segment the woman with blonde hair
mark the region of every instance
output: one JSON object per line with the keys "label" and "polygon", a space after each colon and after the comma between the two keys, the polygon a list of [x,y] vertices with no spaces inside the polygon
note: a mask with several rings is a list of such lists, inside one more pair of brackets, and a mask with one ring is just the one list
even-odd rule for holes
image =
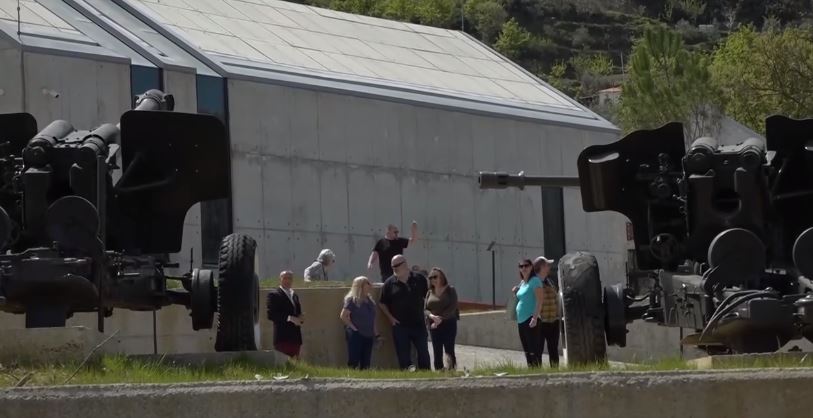
{"label": "woman with blonde hair", "polygon": [[366,369],[370,368],[372,350],[375,338],[379,336],[376,325],[376,306],[370,294],[371,284],[367,277],[359,276],[354,279],[350,290],[345,297],[340,317],[345,326],[348,356],[348,368]]}

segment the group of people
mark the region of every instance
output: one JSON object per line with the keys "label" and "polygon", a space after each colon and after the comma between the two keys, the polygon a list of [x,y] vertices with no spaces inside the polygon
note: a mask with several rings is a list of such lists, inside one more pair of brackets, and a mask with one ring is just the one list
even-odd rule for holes
{"label": "group of people", "polygon": [[549,276],[553,260],[540,256],[533,261],[526,259],[520,261],[518,265],[520,282],[512,288],[516,303],[513,313],[517,322],[520,341],[529,367],[540,367],[545,345],[548,345],[548,354],[551,367],[558,367],[559,360],[558,351],[561,317],[561,305],[556,284]]}
{"label": "group of people", "polygon": [[[355,278],[341,305],[339,317],[344,327],[348,354],[347,365],[352,368],[365,369],[370,367],[374,345],[381,337],[376,322],[377,314],[381,312],[392,326],[392,337],[399,368],[431,369],[427,338],[431,336],[435,370],[456,370],[455,344],[460,313],[457,292],[442,268],[433,267],[428,271],[410,267],[402,251],[417,239],[417,223],[413,221],[410,238],[401,238],[397,227],[389,224],[385,237],[377,241],[367,262],[369,270],[377,260],[382,284],[377,301],[372,295],[373,284],[366,275]],[[545,342],[547,342],[552,366],[558,365],[559,303],[555,286],[548,276],[551,260],[539,256],[534,262],[527,260],[520,261],[520,283],[511,290],[516,296],[516,315],[521,343],[530,367],[539,367]],[[287,270],[280,273],[280,286],[268,293],[267,304],[268,317],[274,324],[274,349],[294,358],[298,358],[302,341],[301,327],[304,323],[304,316],[298,296],[293,289],[293,273]],[[325,249],[305,271],[305,281],[328,280],[328,271],[337,258],[331,250]],[[412,364],[412,347],[417,351],[417,364]]]}

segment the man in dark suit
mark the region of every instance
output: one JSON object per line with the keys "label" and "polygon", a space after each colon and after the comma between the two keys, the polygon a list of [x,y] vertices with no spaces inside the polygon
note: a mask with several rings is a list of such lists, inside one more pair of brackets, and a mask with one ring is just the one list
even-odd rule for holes
{"label": "man in dark suit", "polygon": [[273,341],[275,349],[293,358],[298,358],[302,342],[301,325],[305,322],[298,296],[292,288],[293,280],[293,273],[287,270],[280,273],[280,286],[276,289],[269,291],[267,298],[267,311],[268,319],[272,321],[274,325]]}

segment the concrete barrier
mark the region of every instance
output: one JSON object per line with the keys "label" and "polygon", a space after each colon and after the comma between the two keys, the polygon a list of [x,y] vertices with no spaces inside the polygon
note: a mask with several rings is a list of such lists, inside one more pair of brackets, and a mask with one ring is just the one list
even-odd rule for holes
{"label": "concrete barrier", "polygon": [[[77,313],[67,321],[67,327],[35,330],[25,330],[25,316],[0,312],[0,330],[6,335],[48,335],[50,346],[76,349],[78,345],[73,342],[80,338],[89,341],[101,341],[118,330],[117,335],[104,344],[100,352],[130,354],[154,354],[153,313],[117,309],[112,316],[105,319],[105,332],[103,336],[97,333],[97,317],[95,313]],[[307,322],[302,327],[303,337],[302,359],[314,365],[342,367],[346,365],[347,357],[344,329],[339,314],[347,287],[315,287],[311,288],[294,288],[299,296]],[[212,329],[193,331],[189,312],[184,306],[172,305],[156,311],[157,352],[173,354],[186,353],[214,353],[217,318]],[[372,365],[381,368],[395,368],[397,364],[389,323],[379,310],[377,319],[379,330],[383,337],[383,343],[374,348]],[[266,317],[266,296],[269,290],[264,288],[261,292],[261,350],[273,350],[273,325]],[[31,346],[4,339],[0,344],[8,348],[0,350],[0,357],[13,357],[15,351],[21,354],[31,350]],[[380,289],[380,285],[373,287],[374,298],[378,296]],[[84,332],[79,332],[79,328],[70,327],[83,327]],[[55,343],[54,339],[60,339],[65,341]]]}
{"label": "concrete barrier", "polygon": [[[608,359],[612,361],[627,362],[634,362],[655,361],[663,359],[681,357],[679,329],[669,328],[637,321],[627,325],[628,330],[626,347],[608,347]],[[508,318],[504,310],[461,314],[461,319],[458,325],[458,332],[457,343],[467,345],[514,350],[522,350],[516,323]],[[683,358],[690,359],[701,357],[706,354],[702,351],[689,347],[684,347]],[[563,342],[561,338],[559,352],[563,353]]]}
{"label": "concrete barrier", "polygon": [[810,417],[809,405],[800,393],[813,384],[813,369],[785,369],[714,372],[612,373],[566,373],[527,377],[431,379],[417,380],[369,380],[365,381],[316,379],[281,382],[249,382],[155,385],[119,385],[5,389],[0,392],[0,417],[72,418],[170,416],[177,418],[262,417],[328,417],[332,418],[370,416],[427,417],[567,417],[684,418],[717,418],[721,417],[758,418],[773,416],[787,418]]}

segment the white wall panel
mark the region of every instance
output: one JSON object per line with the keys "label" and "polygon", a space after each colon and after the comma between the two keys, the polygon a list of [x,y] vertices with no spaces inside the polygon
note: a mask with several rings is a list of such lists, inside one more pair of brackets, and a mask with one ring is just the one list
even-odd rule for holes
{"label": "white wall panel", "polygon": [[465,300],[474,300],[478,296],[477,287],[479,280],[478,263],[475,261],[479,255],[475,244],[463,243],[452,244],[452,256],[453,260],[452,264],[444,269],[448,276],[457,289],[458,297]]}
{"label": "white wall panel", "polygon": [[497,144],[501,144],[499,140],[501,136],[494,127],[492,118],[483,117],[481,118],[470,118],[471,134],[472,139],[471,143],[473,155],[473,172],[486,171],[492,171],[505,170],[501,167],[498,167],[496,157],[496,150]]}
{"label": "white wall panel", "polygon": [[291,177],[292,229],[300,231],[320,231],[321,225],[321,190],[319,180],[320,175],[318,169],[318,163],[302,160],[292,162]]}
{"label": "white wall panel", "polygon": [[[376,130],[380,135],[376,140],[374,144],[374,151],[377,164],[386,167],[402,167],[406,160],[406,146],[402,134],[401,125],[406,124],[415,127],[414,120],[409,118],[412,112],[410,107],[390,102],[380,101],[373,101],[374,105],[381,111],[376,114],[376,121],[367,121],[376,125]],[[408,133],[409,126],[404,126]]]}
{"label": "white wall panel", "polygon": [[[388,172],[374,172],[364,169],[355,169],[351,168],[349,172],[349,215],[351,232],[358,234],[370,234],[383,233],[383,228],[390,223],[398,225],[401,221],[401,200],[400,185],[395,175]],[[409,225],[403,225],[402,230],[406,227]]]}
{"label": "white wall panel", "polygon": [[465,241],[472,242],[476,241],[475,202],[475,193],[477,188],[476,179],[472,177],[451,176],[449,184],[449,192],[448,196],[452,199],[447,198],[445,204],[449,211],[449,220],[447,228],[450,233],[450,238],[454,241]]}
{"label": "white wall panel", "polygon": [[[19,112],[23,111],[23,89],[21,65],[21,52],[6,41],[0,39],[0,76],[0,105],[0,113],[6,113]],[[39,125],[44,122],[38,121]]]}
{"label": "white wall panel", "polygon": [[290,268],[294,273],[295,277],[303,277],[304,271],[316,258],[319,252],[322,248],[322,239],[320,233],[308,232],[294,232],[291,244],[292,254],[292,260]]}
{"label": "white wall panel", "polygon": [[297,271],[294,267],[299,267],[294,265],[293,254],[294,248],[293,244],[294,238],[292,232],[266,230],[264,234],[263,248],[261,250],[262,258],[261,256],[262,273],[261,278],[278,278],[281,271],[286,270],[290,270],[294,273],[295,277],[300,277],[302,273]]}
{"label": "white wall panel", "polygon": [[348,233],[348,227],[349,212],[348,203],[348,179],[346,166],[338,165],[327,165],[320,171],[321,203],[321,217],[322,221],[321,230],[325,232],[338,233]]}
{"label": "white wall panel", "polygon": [[234,223],[236,227],[249,228],[263,228],[263,211],[262,186],[261,182],[262,176],[262,160],[259,155],[245,154],[236,154],[232,160],[232,197],[234,201],[239,203],[234,205]]}
{"label": "white wall panel", "polygon": [[289,142],[291,126],[288,115],[290,90],[281,87],[249,82],[229,80],[229,107],[230,127],[232,131],[231,142],[232,149],[249,153],[258,153],[285,156],[289,155]]}
{"label": "white wall panel", "polygon": [[518,192],[519,206],[519,210],[517,214],[519,218],[518,242],[525,246],[541,247],[544,245],[542,203],[542,195],[540,187],[531,187]]}
{"label": "white wall panel", "polygon": [[[379,166],[382,160],[379,156],[380,145],[378,144],[386,134],[385,122],[382,118],[382,110],[378,105],[378,101],[348,96],[335,96],[343,98],[338,100],[340,105],[352,110],[338,120],[330,118],[330,122],[336,125],[336,136],[340,136],[338,144],[344,144],[347,163],[353,164]],[[335,158],[341,161],[343,155],[337,152]],[[320,137],[320,146],[324,144]],[[330,135],[331,139],[334,135]]]}
{"label": "white wall panel", "polygon": [[42,128],[55,119],[65,119],[78,129],[89,129],[104,123],[118,123],[121,114],[131,108],[130,83],[130,73],[128,65],[61,56],[44,55],[35,53],[25,53],[24,60],[26,74],[25,81],[26,112],[33,113]]}
{"label": "white wall panel", "polygon": [[[296,157],[310,159],[317,159],[319,156],[319,127],[318,123],[319,115],[317,108],[318,93],[308,90],[290,90],[285,97],[286,109],[285,114],[289,115],[290,129],[290,155]],[[276,153],[273,149],[269,152]]]}
{"label": "white wall panel", "polygon": [[196,76],[196,74],[171,70],[163,70],[164,77],[165,93],[173,94],[175,101],[175,111],[180,112],[188,112],[193,113],[197,111]]}
{"label": "white wall panel", "polygon": [[265,228],[269,228],[287,230],[292,230],[292,215],[293,211],[292,196],[292,191],[293,181],[291,177],[291,166],[290,161],[275,157],[263,157],[262,178],[263,219]]}
{"label": "white wall panel", "polygon": [[347,161],[348,153],[356,154],[359,150],[354,142],[355,138],[348,138],[348,125],[347,120],[355,111],[352,107],[354,103],[351,97],[328,93],[318,93],[316,109],[318,113],[318,127],[319,159],[326,161],[339,162],[343,163]]}

